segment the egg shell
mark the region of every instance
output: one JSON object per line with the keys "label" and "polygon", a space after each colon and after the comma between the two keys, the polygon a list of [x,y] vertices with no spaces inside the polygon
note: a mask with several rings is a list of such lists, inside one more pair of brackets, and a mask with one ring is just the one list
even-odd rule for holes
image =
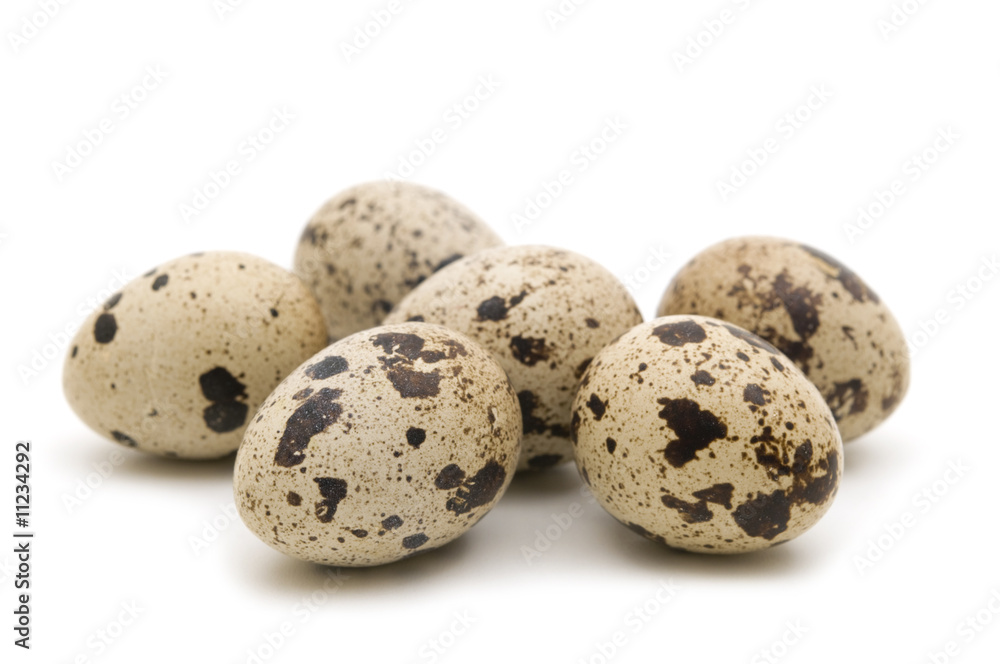
{"label": "egg shell", "polygon": [[314,216],[304,230],[295,253],[294,271],[313,289],[326,319],[330,338],[334,340],[380,324],[391,309],[413,288],[442,267],[479,250],[501,245],[503,241],[470,210],[441,192],[408,182],[376,181],[351,187],[329,200]]}
{"label": "egg shell", "polygon": [[836,419],[844,440],[848,442],[875,428],[896,410],[908,390],[910,378],[909,356],[903,331],[885,303],[851,270],[832,257],[816,249],[787,240],[764,237],[749,237],[727,240],[700,253],[677,274],[659,304],[658,315],[698,314],[722,319],[762,336],[795,362],[823,394]]}
{"label": "egg shell", "polygon": [[817,390],[791,362],[767,342],[738,327],[705,317],[678,316],[656,319],[633,328],[598,354],[583,378],[574,402],[573,430],[577,467],[600,504],[619,521],[646,537],[678,549],[717,554],[748,552],[780,544],[799,536],[818,521],[832,504],[842,470],[842,443],[831,413]]}
{"label": "egg shell", "polygon": [[369,566],[387,563],[446,544],[466,532],[494,506],[508,486],[515,469],[520,447],[521,421],[517,398],[504,372],[488,352],[463,335],[438,326],[410,323],[366,330],[335,343],[295,370],[270,396],[248,428],[236,461],[234,488],[238,510],[245,524],[262,540],[279,551],[301,559],[337,566]]}
{"label": "egg shell", "polygon": [[210,252],[182,257],[164,264],[125,285],[85,320],[71,343],[63,374],[64,393],[72,409],[89,427],[110,440],[148,453],[190,459],[218,458],[237,450],[250,415],[287,374],[326,344],[325,325],[317,303],[302,281],[290,272],[256,256],[230,252]]}
{"label": "egg shell", "polygon": [[490,249],[464,259],[440,271],[408,295],[388,317],[387,322],[418,320],[440,324],[468,335],[494,353],[517,391],[524,419],[524,439],[519,470],[542,470],[573,459],[570,438],[571,405],[577,382],[596,353],[617,336],[643,320],[631,295],[616,277],[589,258],[565,250],[541,246],[516,246]]}

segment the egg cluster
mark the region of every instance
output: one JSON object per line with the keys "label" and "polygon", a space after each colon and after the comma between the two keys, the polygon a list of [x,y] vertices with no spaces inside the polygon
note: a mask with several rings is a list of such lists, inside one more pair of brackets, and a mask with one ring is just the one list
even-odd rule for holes
{"label": "egg cluster", "polygon": [[379,182],[355,186],[330,199],[304,228],[291,272],[252,255],[226,252],[197,253],[162,264],[128,284],[89,316],[70,345],[62,380],[69,405],[88,426],[111,441],[153,454],[194,460],[235,454],[234,492],[241,519],[266,544],[296,558],[337,566],[376,566],[442,546],[466,532],[495,506],[517,472],[539,472],[572,461],[602,507],[630,529],[669,547],[707,553],[736,553],[762,549],[793,539],[814,525],[831,506],[843,471],[843,443],[870,431],[897,409],[909,385],[909,367],[903,334],[885,303],[852,271],[822,251],[780,238],[750,237],[727,240],[692,258],[666,289],[655,320],[645,321],[626,287],[596,261],[566,250],[542,246],[508,246],[472,212],[442,193],[409,183]]}

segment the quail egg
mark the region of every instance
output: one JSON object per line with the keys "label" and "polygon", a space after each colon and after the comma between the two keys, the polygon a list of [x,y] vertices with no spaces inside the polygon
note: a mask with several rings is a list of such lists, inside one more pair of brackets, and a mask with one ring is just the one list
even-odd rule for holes
{"label": "quail egg", "polygon": [[234,491],[240,516],[253,533],[270,546],[293,557],[336,566],[374,566],[442,546],[463,534],[489,512],[505,491],[514,472],[520,448],[521,426],[518,400],[504,372],[487,351],[463,335],[432,324],[408,323],[365,330],[336,342],[300,366],[266,400],[248,428],[236,461]]}
{"label": "quail egg", "polygon": [[585,373],[573,405],[574,452],[578,469],[600,504],[619,521],[648,538],[682,550],[720,554],[747,552],[767,548],[795,538],[815,524],[829,510],[837,490],[842,468],[842,442],[831,413],[819,392],[783,354],[758,336],[723,321],[694,316],[663,317],[634,327],[600,352]]}
{"label": "quail egg", "polygon": [[125,285],[87,318],[71,343],[63,374],[64,393],[71,407],[89,427],[112,441],[153,454],[191,459],[218,458],[238,449],[248,417],[289,372],[326,345],[326,329],[318,304],[303,282],[290,272],[256,256],[228,251],[188,255],[166,263]]}
{"label": "quail egg", "polygon": [[658,315],[698,314],[722,319],[760,335],[788,356],[820,390],[834,414],[844,440],[848,442],[875,428],[897,408],[906,393],[910,378],[909,357],[903,332],[884,301],[850,269],[822,251],[787,240],[763,237],[747,237],[728,240],[703,251],[684,267],[669,286],[659,306]]}
{"label": "quail egg", "polygon": [[318,211],[305,228],[296,250],[294,268],[315,294],[326,319],[331,340],[336,340],[358,331],[379,325],[391,309],[407,293],[436,271],[468,254],[502,244],[500,238],[472,212],[443,193],[410,182],[378,181],[354,186],[332,198]]}

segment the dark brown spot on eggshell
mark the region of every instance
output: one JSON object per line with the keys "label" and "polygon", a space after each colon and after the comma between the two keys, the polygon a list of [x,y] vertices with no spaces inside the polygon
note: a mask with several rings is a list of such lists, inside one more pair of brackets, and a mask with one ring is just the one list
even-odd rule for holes
{"label": "dark brown spot on eggshell", "polygon": [[404,367],[394,367],[387,372],[387,376],[395,389],[403,398],[429,398],[439,395],[440,374],[435,373],[427,373],[408,369]]}
{"label": "dark brown spot on eggshell", "polygon": [[563,438],[570,438],[570,433],[562,423],[550,424],[536,414],[540,404],[536,395],[532,391],[525,390],[518,393],[517,396],[521,409],[523,430],[525,434],[543,434],[547,433],[552,436]]}
{"label": "dark brown spot on eggshell", "polygon": [[216,367],[204,373],[199,378],[200,388],[205,398],[214,402],[234,400],[247,397],[246,386],[235,377],[224,367]]}
{"label": "dark brown spot on eggshell", "polygon": [[729,432],[727,426],[712,413],[701,409],[697,403],[688,399],[661,398],[657,401],[663,408],[659,413],[660,417],[666,421],[668,427],[679,437],[667,444],[664,453],[665,458],[674,468],[679,468],[696,458],[698,452],[706,448],[714,441],[725,438]]}
{"label": "dark brown spot on eggshell", "polygon": [[773,287],[774,294],[780,301],[791,321],[798,339],[789,339],[770,331],[761,331],[767,337],[787,356],[799,365],[805,373],[809,373],[809,362],[816,354],[809,341],[820,327],[819,308],[822,304],[822,295],[813,293],[805,287],[794,287],[789,280],[786,270],[776,277]]}
{"label": "dark brown spot on eggshell", "polygon": [[703,342],[706,338],[706,332],[697,322],[688,320],[674,323],[669,323],[660,325],[653,329],[653,335],[659,338],[661,342],[670,346],[679,347],[689,344],[694,344]]}
{"label": "dark brown spot on eggshell", "polygon": [[803,250],[822,261],[837,271],[834,278],[840,282],[856,302],[862,303],[866,301],[870,301],[876,304],[881,303],[879,298],[855,273],[842,263],[825,252],[806,245],[799,245]]}
{"label": "dark brown spot on eggshell", "polygon": [[235,377],[225,367],[216,367],[199,376],[200,389],[205,398],[212,403],[203,410],[203,418],[207,427],[217,433],[226,433],[237,430],[245,424],[250,407],[242,401],[247,399],[246,386]]}
{"label": "dark brown spot on eggshell", "polygon": [[511,337],[510,346],[513,357],[523,364],[530,366],[534,366],[540,362],[544,362],[548,360],[550,356],[550,351],[546,345],[546,340],[543,338],[536,338],[517,336]]}
{"label": "dark brown spot on eggshell", "polygon": [[771,540],[786,530],[792,506],[807,503],[814,505],[823,505],[835,495],[839,480],[839,454],[831,450],[818,465],[825,473],[814,478],[810,469],[813,458],[813,445],[809,440],[795,448],[792,464],[787,466],[774,454],[767,455],[767,465],[776,471],[777,476],[793,475],[793,486],[787,491],[778,490],[770,494],[758,493],[756,497],[739,506],[733,513],[734,521],[750,536]]}
{"label": "dark brown spot on eggshell", "polygon": [[329,356],[309,366],[305,371],[306,375],[315,380],[323,380],[344,372],[349,368],[347,360],[340,356]]}
{"label": "dark brown spot on eggshell", "polygon": [[690,524],[708,522],[715,516],[707,504],[716,503],[730,510],[734,487],[731,483],[715,484],[710,488],[694,492],[693,496],[699,500],[695,502],[689,502],[668,494],[661,496],[661,501],[665,506],[678,512],[686,523]]}
{"label": "dark brown spot on eggshell", "polygon": [[425,340],[421,337],[414,334],[398,333],[381,333],[372,338],[373,345],[380,348],[388,355],[399,355],[411,361],[419,359],[425,344]]}
{"label": "dark brown spot on eggshell", "polygon": [[445,490],[450,490],[461,486],[465,479],[466,475],[465,471],[455,464],[449,464],[440,471],[435,480],[435,485],[438,489]]}
{"label": "dark brown spot on eggshell", "polygon": [[454,496],[447,501],[446,508],[456,514],[465,514],[476,508],[490,503],[501,489],[506,478],[506,471],[498,462],[491,460],[473,476],[465,480]]}
{"label": "dark brown spot on eggshell", "polygon": [[718,483],[709,488],[694,492],[692,495],[697,498],[704,501],[721,505],[727,509],[732,509],[732,500],[735,488],[731,483]]}
{"label": "dark brown spot on eggshell", "polygon": [[478,320],[483,321],[500,321],[507,317],[507,309],[505,299],[498,296],[494,296],[480,303],[477,309]]}
{"label": "dark brown spot on eggshell", "polygon": [[101,313],[95,321],[94,332],[94,338],[97,343],[102,344],[107,344],[114,340],[118,328],[116,320],[114,315],[110,313]]}
{"label": "dark brown spot on eggshell", "polygon": [[425,372],[413,368],[415,362],[420,361],[431,364],[461,356],[467,356],[468,350],[460,343],[451,339],[443,343],[448,351],[424,351],[426,340],[414,334],[396,333],[382,333],[372,338],[372,343],[383,350],[387,354],[379,359],[386,371],[386,376],[400,395],[405,398],[430,398],[438,395],[441,377],[436,370],[432,372]]}
{"label": "dark brown spot on eggshell", "polygon": [[596,394],[592,394],[587,402],[587,407],[592,411],[595,420],[600,421],[604,416],[606,412],[608,404],[608,401],[602,401]]}
{"label": "dark brown spot on eggshell", "polygon": [[786,531],[791,517],[791,502],[782,490],[777,490],[769,494],[758,493],[756,497],[738,506],[732,513],[732,518],[741,529],[748,535],[752,537],[759,537],[769,541]]}
{"label": "dark brown spot on eggshell", "polygon": [[423,533],[409,536],[403,539],[402,544],[403,548],[412,550],[413,549],[417,549],[424,545],[429,539],[427,535]]}
{"label": "dark brown spot on eggshell", "polygon": [[782,454],[781,449],[772,436],[771,427],[765,427],[764,431],[762,436],[756,436],[751,439],[751,443],[758,445],[754,448],[755,458],[758,464],[767,471],[769,476],[775,480],[783,476],[791,474],[792,470],[787,464],[787,456]]}
{"label": "dark brown spot on eggshell", "polygon": [[862,413],[867,409],[869,398],[869,393],[864,383],[859,379],[853,379],[842,383],[835,383],[832,391],[825,396],[827,402],[830,407],[836,421],[840,421],[846,416]]}
{"label": "dark brown spot on eggshell", "polygon": [[774,290],[792,321],[795,331],[803,341],[807,340],[815,334],[820,324],[818,309],[822,304],[822,295],[811,292],[807,287],[795,287],[790,281],[787,271],[783,271],[774,280]]}
{"label": "dark brown spot on eggshell", "polygon": [[414,448],[419,448],[422,443],[426,440],[426,430],[414,427],[410,427],[406,434],[407,443]]}
{"label": "dark brown spot on eggshell", "polygon": [[662,495],[661,500],[665,506],[678,512],[687,524],[702,523],[709,521],[713,518],[713,514],[709,509],[706,502],[702,501],[695,503],[691,503],[680,499],[670,495]]}
{"label": "dark brown spot on eggshell", "polygon": [[[798,503],[805,502],[815,505],[821,505],[833,498],[838,488],[840,475],[839,456],[836,452],[831,451],[819,464],[821,468],[825,468],[824,474],[818,477],[813,477],[809,474],[807,469],[795,474],[796,482],[791,492],[792,499]],[[808,458],[811,459],[812,453],[812,445],[808,449]],[[796,460],[797,466],[800,462],[797,454]]]}
{"label": "dark brown spot on eggshell", "polygon": [[716,380],[708,371],[700,370],[691,375],[691,379],[695,384],[703,386],[713,386],[716,382]]}
{"label": "dark brown spot on eggshell", "polygon": [[384,519],[381,523],[382,527],[386,530],[393,530],[403,525],[403,520],[397,515],[393,515]]}
{"label": "dark brown spot on eggshell", "polygon": [[116,430],[111,432],[112,437],[118,442],[129,447],[133,447],[133,448],[138,446],[137,442],[130,436],[119,431]]}
{"label": "dark brown spot on eggshell", "polygon": [[498,296],[494,296],[480,303],[477,309],[477,320],[482,321],[490,321],[497,322],[506,319],[510,310],[522,302],[527,295],[527,291],[523,291],[515,297],[510,298],[509,302],[502,297]]}
{"label": "dark brown spot on eggshell", "polygon": [[249,405],[236,401],[227,401],[210,404],[203,412],[203,418],[208,428],[217,433],[226,433],[235,431],[245,425],[249,410]]}
{"label": "dark brown spot on eggshell", "polygon": [[337,402],[342,394],[340,389],[323,388],[318,392],[301,404],[288,419],[275,455],[275,463],[280,466],[291,467],[302,463],[305,459],[304,451],[312,438],[339,420],[343,407]]}
{"label": "dark brown spot on eggshell", "polygon": [[315,513],[320,522],[324,523],[328,523],[332,521],[335,515],[340,502],[347,497],[347,482],[341,479],[331,478],[315,478],[314,481],[318,486],[320,494],[323,499],[315,504]]}
{"label": "dark brown spot on eggshell", "polygon": [[743,401],[758,406],[764,406],[768,403],[767,396],[771,393],[760,386],[761,385],[754,384],[748,384],[745,388],[743,394]]}

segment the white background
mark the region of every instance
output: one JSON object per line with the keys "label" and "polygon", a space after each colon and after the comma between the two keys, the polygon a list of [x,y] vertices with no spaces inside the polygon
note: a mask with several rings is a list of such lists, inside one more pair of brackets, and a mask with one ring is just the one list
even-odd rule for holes
{"label": "white background", "polygon": [[[33,650],[13,648],[12,545],[2,544],[4,662],[246,662],[252,650],[266,662],[475,661],[605,662],[668,661],[762,662],[761,650],[785,662],[926,661],[955,642],[947,661],[995,662],[1000,642],[997,502],[997,300],[1000,284],[974,278],[1000,246],[996,189],[1000,107],[1000,4],[989,0],[927,1],[891,35],[879,27],[894,11],[891,0],[662,2],[590,0],[553,28],[545,13],[558,2],[411,0],[350,63],[342,48],[388,2],[246,1],[221,15],[211,0],[146,3],[106,0],[65,3],[39,30],[24,27],[40,10],[33,0],[6,0],[1,14],[0,282],[3,289],[2,504],[12,507],[14,441],[33,441]],[[80,424],[62,398],[60,376],[67,336],[122,272],[130,279],[163,261],[197,250],[243,249],[288,266],[302,226],[327,197],[356,182],[384,177],[439,127],[446,139],[411,177],[454,195],[490,222],[509,242],[555,244],[589,255],[632,282],[647,318],[676,269],[704,246],[740,233],[787,236],[818,246],[852,266],[891,305],[907,335],[918,340],[911,393],[888,423],[846,449],[846,471],[836,505],[814,529],[785,547],[745,557],[719,558],[672,553],[631,533],[582,496],[575,468],[517,480],[496,509],[468,535],[438,552],[382,568],[347,571],[324,591],[325,569],[280,556],[230,517],[232,459],[204,464],[162,461],[115,447]],[[520,234],[511,220],[564,169],[573,182]],[[771,137],[779,149],[725,201],[717,185]],[[844,228],[898,178],[906,190],[852,242]],[[241,171],[187,224],[181,209],[232,159]],[[252,161],[243,142],[266,126],[276,108],[295,117]],[[113,129],[68,175],[55,166],[106,118]],[[578,153],[610,119],[627,127],[583,172]],[[480,76],[498,84],[460,124],[449,108],[476,92]],[[121,96],[143,82],[148,66],[166,73],[123,118]],[[576,503],[583,514],[542,542],[537,535]],[[677,65],[691,38],[708,44],[691,64]],[[725,9],[731,20],[716,38],[701,31]],[[911,159],[929,149],[935,161],[915,179]],[[811,112],[800,108],[815,88],[833,94]],[[134,603],[141,614],[119,631],[121,603]],[[950,128],[957,140],[935,155],[935,135]],[[940,309],[947,320],[927,335],[917,334]],[[449,635],[458,614],[474,622],[462,635]],[[913,519],[895,540],[885,532],[909,513]],[[672,581],[677,591],[666,603],[656,599],[658,587]],[[792,132],[784,116],[797,110],[807,118]],[[285,623],[287,635],[275,651],[267,644]],[[9,542],[14,515],[4,515],[0,531]],[[667,265],[646,264],[657,251],[671,254]],[[120,461],[105,480],[93,469]],[[524,547],[548,549],[528,563]],[[986,627],[959,626],[978,615]],[[972,278],[970,299],[957,294]],[[99,648],[101,631],[116,637]],[[213,541],[196,551],[194,537]]]}

